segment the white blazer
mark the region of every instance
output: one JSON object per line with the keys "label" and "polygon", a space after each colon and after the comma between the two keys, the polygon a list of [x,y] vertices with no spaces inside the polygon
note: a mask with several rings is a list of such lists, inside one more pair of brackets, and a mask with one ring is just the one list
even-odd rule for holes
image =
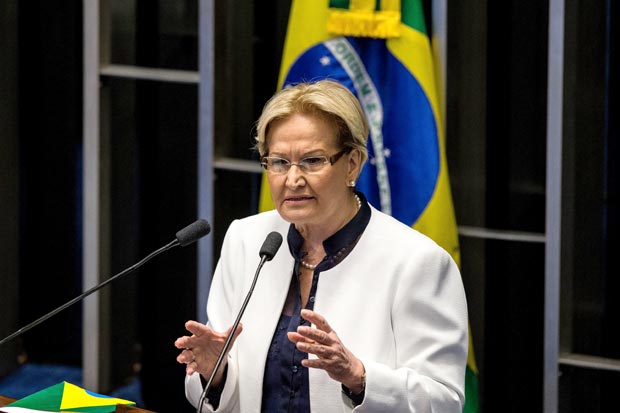
{"label": "white blazer", "polygon": [[[410,412],[461,413],[464,400],[464,382],[468,345],[467,306],[460,273],[448,253],[424,235],[371,207],[371,219],[357,244],[348,256],[336,266],[320,274],[313,310],[324,316],[346,347],[363,362],[366,372],[366,387],[364,402],[354,409],[348,397],[342,394],[340,383],[333,380],[323,370],[309,369],[310,404],[313,412]],[[285,241],[289,226],[274,210],[232,222],[228,230],[214,275],[207,307],[209,324],[215,331],[224,331],[232,325],[249,288],[260,260],[258,252],[267,234],[275,230],[282,234],[284,242],[272,261],[265,264],[242,320],[243,331],[229,353],[227,376],[218,410],[224,412],[260,412],[264,369],[269,346],[286,298],[293,272],[294,260]],[[186,377],[186,396],[195,407],[203,389],[198,373]],[[202,411],[214,411],[208,401]]]}

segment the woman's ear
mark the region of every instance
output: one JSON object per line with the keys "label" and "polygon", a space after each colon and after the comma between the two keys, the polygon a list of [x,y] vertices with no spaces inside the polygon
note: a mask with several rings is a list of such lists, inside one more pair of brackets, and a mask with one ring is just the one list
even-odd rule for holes
{"label": "woman's ear", "polygon": [[360,170],[361,166],[361,152],[357,149],[352,149],[348,156],[348,161],[347,182],[358,180],[357,178],[361,172]]}

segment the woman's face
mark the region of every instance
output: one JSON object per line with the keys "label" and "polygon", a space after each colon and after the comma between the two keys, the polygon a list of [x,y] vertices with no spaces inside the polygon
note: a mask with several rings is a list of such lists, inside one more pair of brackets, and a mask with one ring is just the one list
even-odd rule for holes
{"label": "woman's face", "polygon": [[[306,226],[342,226],[352,217],[351,212],[352,199],[348,183],[357,178],[360,161],[359,151],[354,150],[345,154],[332,165],[327,164],[317,172],[305,173],[297,166],[291,166],[287,173],[278,174],[268,171],[267,175],[273,200],[277,210],[286,221],[294,223],[298,228]],[[274,121],[270,126],[267,138],[270,157],[284,158],[295,164],[308,156],[332,156],[343,149],[337,145],[336,131],[332,123],[324,117],[307,114],[295,114],[285,119]]]}

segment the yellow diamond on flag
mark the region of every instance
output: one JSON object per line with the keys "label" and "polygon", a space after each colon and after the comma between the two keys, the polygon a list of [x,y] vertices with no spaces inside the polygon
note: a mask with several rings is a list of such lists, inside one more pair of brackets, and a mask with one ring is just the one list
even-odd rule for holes
{"label": "yellow diamond on flag", "polygon": [[130,401],[103,395],[88,391],[73,384],[65,382],[61,405],[61,411],[66,410],[86,407],[109,406],[116,406],[117,404],[134,405],[135,403]]}
{"label": "yellow diamond on flag", "polygon": [[125,405],[135,405],[134,402],[126,400],[94,393],[67,382],[61,382],[32,394],[14,402],[3,408],[2,411],[13,412],[25,411],[22,409],[30,409],[33,411],[56,412],[65,412],[69,411],[87,413],[111,413],[116,411],[116,405],[120,404]]}

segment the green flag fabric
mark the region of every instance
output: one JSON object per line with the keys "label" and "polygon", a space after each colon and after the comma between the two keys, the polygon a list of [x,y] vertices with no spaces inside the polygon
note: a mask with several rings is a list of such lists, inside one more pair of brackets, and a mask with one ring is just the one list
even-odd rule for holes
{"label": "green flag fabric", "polygon": [[73,384],[66,382],[61,382],[12,403],[0,409],[0,411],[9,413],[29,411],[56,412],[73,412],[96,413],[104,413],[115,412],[117,404],[130,405],[136,405],[132,401],[111,397],[91,392]]}

